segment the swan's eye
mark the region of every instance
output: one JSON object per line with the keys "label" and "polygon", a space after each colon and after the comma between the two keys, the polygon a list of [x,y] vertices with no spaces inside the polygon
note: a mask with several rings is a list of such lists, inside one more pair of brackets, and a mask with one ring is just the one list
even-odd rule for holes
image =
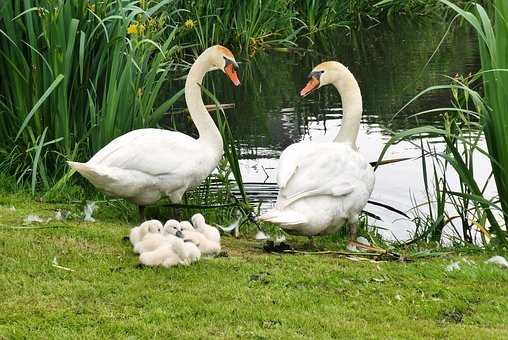
{"label": "swan's eye", "polygon": [[309,72],[308,79],[314,78],[318,80],[319,80],[321,76],[324,72],[323,70],[319,71],[314,71],[310,73]]}
{"label": "swan's eye", "polygon": [[224,56],[225,64],[224,68],[225,68],[229,65],[233,65],[234,70],[236,70],[236,72],[239,68],[238,64],[234,61],[225,57]]}

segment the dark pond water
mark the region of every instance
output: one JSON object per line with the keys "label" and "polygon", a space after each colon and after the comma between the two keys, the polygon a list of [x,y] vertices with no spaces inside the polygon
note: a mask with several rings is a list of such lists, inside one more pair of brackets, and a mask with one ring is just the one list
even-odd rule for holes
{"label": "dark pond water", "polygon": [[[263,207],[269,207],[276,196],[275,180],[279,155],[288,145],[302,140],[331,141],[340,127],[342,114],[340,99],[334,87],[327,87],[304,99],[299,98],[298,93],[306,81],[306,75],[317,64],[326,60],[337,60],[348,66],[359,82],[364,101],[364,111],[358,143],[360,150],[369,160],[375,161],[389,136],[386,129],[398,131],[426,124],[441,125],[441,117],[437,114],[420,117],[418,121],[408,117],[412,114],[427,109],[450,106],[449,93],[437,92],[424,96],[393,119],[395,113],[420,91],[432,85],[450,84],[444,75],[466,74],[480,69],[475,36],[465,28],[460,27],[450,32],[432,61],[428,61],[446,32],[447,26],[439,23],[413,24],[405,23],[392,27],[384,26],[353,34],[334,32],[315,39],[316,43],[311,50],[292,53],[271,51],[241,64],[240,77],[242,84],[239,88],[233,88],[220,74],[211,76],[208,84],[222,103],[235,103],[236,107],[226,111],[234,134],[241,147],[241,163],[243,174],[251,199],[264,201]],[[376,183],[372,199],[406,211],[414,206],[412,199],[418,201],[424,197],[421,164],[418,159],[380,167],[376,173]],[[365,209],[383,218],[375,224],[390,229],[385,234],[389,237],[405,238],[413,227],[410,221],[380,207],[369,204]],[[388,154],[388,158],[416,157],[421,153],[411,143],[402,143],[393,147]],[[481,172],[488,172],[488,162],[484,162]]]}

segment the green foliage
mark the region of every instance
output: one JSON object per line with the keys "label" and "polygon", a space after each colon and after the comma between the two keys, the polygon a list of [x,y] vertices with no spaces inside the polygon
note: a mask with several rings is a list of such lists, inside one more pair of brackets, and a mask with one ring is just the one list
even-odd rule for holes
{"label": "green foliage", "polygon": [[194,0],[190,1],[178,0],[167,6],[169,12],[177,14],[172,24],[183,28],[179,41],[183,44],[193,44],[198,51],[217,43],[233,46],[239,51],[251,56],[259,50],[271,47],[292,46],[308,41],[311,34],[339,27],[363,28],[401,16],[411,17],[426,16],[440,17],[445,11],[439,0],[383,0],[323,0],[260,0],[246,1],[240,5],[236,1],[226,0]]}
{"label": "green foliage", "polygon": [[[493,21],[490,19],[486,11],[482,6],[477,4],[474,11],[465,11],[448,1],[440,0],[455,11],[469,23],[473,26],[478,35],[482,65],[481,75],[483,80],[485,106],[477,111],[480,116],[490,158],[494,177],[496,184],[505,224],[505,229],[508,224],[508,155],[506,151],[508,147],[508,98],[506,94],[508,89],[508,2],[501,0],[495,0],[492,12]],[[472,171],[470,177],[473,177]]]}
{"label": "green foliage", "polygon": [[180,48],[173,44],[177,29],[164,30],[164,15],[157,16],[161,7],[171,1],[167,0],[145,10],[134,3],[124,1],[96,2],[87,0],[71,1],[29,0],[25,1],[5,1],[0,4],[0,68],[2,72],[2,81],[0,85],[0,108],[2,120],[0,127],[0,162],[2,170],[22,178],[31,178],[32,193],[40,183],[45,190],[65,172],[64,159],[85,159],[117,136],[136,128],[155,125],[180,94],[160,102],[159,94],[161,87],[174,65],[174,57]]}
{"label": "green foliage", "polygon": [[[178,12],[180,19],[176,24],[184,27],[188,31],[180,36],[180,42],[194,43],[198,52],[209,46],[219,43],[229,46],[233,46],[239,51],[252,56],[260,49],[277,46],[286,46],[293,45],[302,27],[295,29],[293,13],[285,1],[271,1],[263,0],[247,1],[241,5],[234,1],[217,0],[209,1],[196,0],[190,1],[174,1],[171,8]],[[181,8],[186,10],[177,11]]]}
{"label": "green foliage", "polygon": [[344,23],[340,21],[345,19],[336,11],[340,10],[337,5],[339,2],[331,0],[327,1],[313,0],[304,0],[302,1],[293,1],[293,7],[298,14],[298,18],[304,23],[311,34],[320,31],[340,26]]}
{"label": "green foliage", "polygon": [[[476,163],[485,159],[486,150],[480,148],[483,134],[476,111],[482,106],[478,93],[472,90],[478,77],[476,75],[463,78],[456,77],[450,88],[454,107],[449,110],[445,108],[437,110],[443,111],[444,127],[440,132],[423,128],[426,132],[431,131],[432,136],[438,136],[438,141],[442,141],[444,145],[436,144],[436,139],[426,144],[420,143],[423,177],[427,201],[422,203],[417,203],[413,210],[417,227],[414,240],[423,240],[441,243],[444,229],[448,227],[451,232],[446,236],[456,243],[475,243],[482,242],[485,246],[491,241],[491,235],[488,230],[487,223],[493,221],[496,235],[501,235],[501,241],[504,234],[491,211],[502,213],[496,198],[488,198],[486,190],[492,177],[478,179],[474,177]],[[457,185],[452,185],[450,179],[454,174],[458,175],[460,180]],[[419,116],[433,110],[417,114]],[[478,100],[478,106],[473,103]],[[481,235],[480,239],[474,236]]]}
{"label": "green foliage", "polygon": [[[425,111],[419,114],[440,111],[449,111],[444,129],[429,127],[420,127],[396,134],[386,145],[383,154],[387,148],[398,140],[423,134],[441,138],[446,145],[445,152],[429,152],[431,156],[441,158],[442,175],[450,165],[461,180],[459,192],[453,190],[448,185],[445,177],[438,179],[436,167],[433,167],[436,198],[438,213],[427,226],[424,235],[432,234],[435,240],[440,239],[443,226],[458,217],[462,224],[462,234],[466,242],[472,242],[472,229],[479,230],[484,241],[488,241],[494,235],[496,244],[507,245],[508,205],[508,176],[506,172],[508,168],[508,101],[506,94],[508,86],[508,4],[504,1],[495,1],[492,13],[494,24],[485,9],[479,4],[475,5],[474,11],[466,11],[446,0],[439,0],[450,8],[471,25],[478,35],[482,65],[482,71],[477,75],[483,79],[484,98],[470,87],[468,83],[455,78],[453,86],[437,86],[430,88],[418,95],[415,99],[428,91],[447,88],[451,89],[457,105],[453,108],[443,108]],[[474,153],[480,153],[489,158],[492,169],[492,175],[488,177],[486,183],[480,184],[474,173]],[[497,190],[497,197],[487,197],[485,192],[490,177],[494,178]],[[445,216],[444,205],[450,202],[457,212],[458,216]],[[478,143],[484,136],[487,146],[487,150],[482,149]],[[426,187],[428,194],[427,177],[425,176]],[[504,223],[500,222],[496,216],[500,216]],[[482,132],[471,133],[471,129]],[[460,90],[461,96],[456,95]],[[427,171],[424,163],[423,170]]]}
{"label": "green foliage", "polygon": [[481,5],[476,5],[475,12],[464,11],[448,1],[441,0],[453,9],[473,26],[478,35],[482,65],[482,74],[486,105],[485,109],[479,112],[481,116],[486,140],[501,205],[504,212],[505,225],[508,225],[508,154],[505,150],[508,150],[508,98],[507,94],[508,88],[508,3],[503,0],[494,0],[493,20],[490,19],[485,9]]}
{"label": "green foliage", "polygon": [[[502,227],[496,216],[495,212],[502,215],[506,213],[500,205],[498,199],[485,197],[485,189],[488,184],[481,184],[474,174],[474,168],[473,153],[480,153],[488,157],[495,162],[488,152],[479,146],[480,134],[470,133],[469,129],[473,124],[478,130],[478,123],[471,122],[469,117],[462,115],[460,120],[455,117],[449,117],[443,129],[430,126],[418,127],[395,134],[386,144],[379,158],[380,161],[390,146],[404,139],[410,139],[419,136],[438,138],[447,146],[442,152],[429,146],[424,155],[429,155],[433,157],[433,172],[437,209],[437,213],[427,225],[427,229],[423,231],[424,236],[431,234],[433,239],[439,240],[443,227],[451,221],[444,211],[444,204],[451,203],[459,212],[459,216],[472,219],[467,219],[463,225],[469,231],[463,236],[467,238],[473,228],[481,227],[481,232],[486,231],[489,237],[494,235],[497,244],[506,245],[507,241],[507,232]],[[478,93],[464,85],[459,83],[459,85],[445,86],[438,86],[430,88],[418,95],[415,99],[427,92],[433,90],[447,88],[464,91],[474,104],[476,111],[482,112],[485,108]],[[460,180],[461,192],[450,189],[446,177],[441,177],[447,169],[453,169]],[[429,110],[418,114],[440,111],[445,112],[452,112],[459,115],[463,113],[476,115],[474,111],[458,107],[456,108],[444,108]],[[429,193],[428,184],[427,166],[424,162],[422,166],[427,193]],[[458,204],[456,200],[448,201],[453,196],[462,200]],[[436,169],[436,164],[441,164],[441,169],[439,173]],[[467,208],[471,202],[473,209]],[[465,124],[468,129],[463,129]],[[432,206],[428,209],[432,211]],[[487,220],[489,225],[485,225]]]}

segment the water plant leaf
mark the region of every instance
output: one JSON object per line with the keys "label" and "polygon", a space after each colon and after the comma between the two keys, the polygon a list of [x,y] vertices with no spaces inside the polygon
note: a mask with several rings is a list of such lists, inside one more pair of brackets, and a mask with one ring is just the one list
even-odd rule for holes
{"label": "water plant leaf", "polygon": [[25,128],[28,124],[30,120],[44,102],[52,93],[64,78],[63,74],[59,74],[52,83],[49,87],[37,102],[32,109],[28,114],[22,124],[18,131],[17,136],[16,134],[15,140],[17,140]]}
{"label": "water plant leaf", "polygon": [[32,169],[31,190],[33,196],[35,193],[37,174],[38,164],[39,166],[39,161],[47,130],[49,129],[46,127],[43,132],[39,139],[39,143],[38,144],[33,162]]}

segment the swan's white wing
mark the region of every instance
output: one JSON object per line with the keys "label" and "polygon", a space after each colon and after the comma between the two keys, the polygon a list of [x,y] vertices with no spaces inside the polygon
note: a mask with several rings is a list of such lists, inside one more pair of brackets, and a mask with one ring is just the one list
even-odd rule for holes
{"label": "swan's white wing", "polygon": [[126,170],[135,170],[151,176],[168,175],[172,175],[185,172],[185,169],[191,169],[200,165],[201,159],[193,156],[206,154],[206,150],[203,150],[203,145],[191,137],[181,133],[172,131],[157,129],[141,129],[132,131],[115,139],[107,145],[89,160],[88,164],[120,168]]}
{"label": "swan's white wing", "polygon": [[278,183],[281,189],[279,195],[277,206],[281,209],[299,199],[310,196],[329,195],[337,197],[348,195],[358,188],[370,186],[372,170],[362,156],[348,146],[337,143],[296,143],[285,150],[280,161]]}
{"label": "swan's white wing", "polygon": [[308,150],[311,145],[310,143],[297,143],[289,146],[283,151],[280,157],[279,163],[279,167],[277,177],[277,181],[279,188],[285,188],[297,169],[300,163],[299,164],[300,157],[302,153],[308,153]]}

